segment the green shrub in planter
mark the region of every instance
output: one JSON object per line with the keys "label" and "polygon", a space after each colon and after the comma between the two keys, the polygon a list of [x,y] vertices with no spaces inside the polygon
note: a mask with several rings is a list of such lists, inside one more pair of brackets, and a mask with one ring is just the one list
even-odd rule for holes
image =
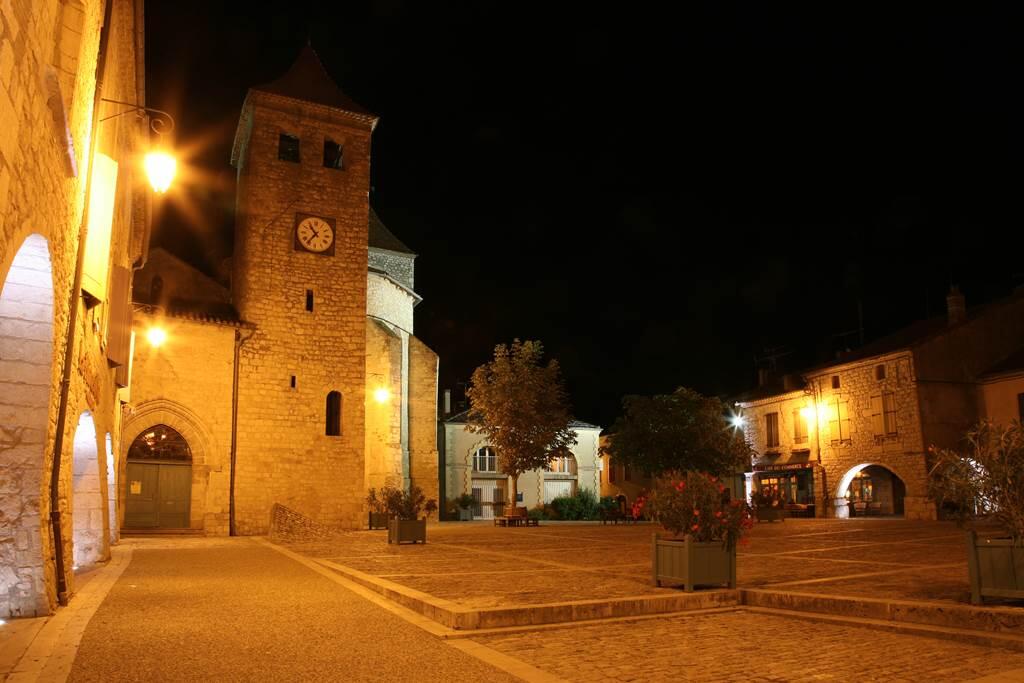
{"label": "green shrub in planter", "polygon": [[472,508],[476,505],[476,499],[470,494],[464,493],[457,497],[455,501],[458,508],[458,519],[461,521],[471,521],[473,518]]}
{"label": "green shrub in planter", "polygon": [[933,466],[929,473],[929,494],[946,514],[953,517],[963,526],[981,518],[991,522],[1000,530],[996,537],[979,537],[973,529],[967,533],[969,574],[972,602],[979,605],[985,597],[1024,599],[1024,428],[1018,420],[1008,425],[998,425],[987,422],[980,423],[967,434],[967,448],[962,451],[930,448]]}

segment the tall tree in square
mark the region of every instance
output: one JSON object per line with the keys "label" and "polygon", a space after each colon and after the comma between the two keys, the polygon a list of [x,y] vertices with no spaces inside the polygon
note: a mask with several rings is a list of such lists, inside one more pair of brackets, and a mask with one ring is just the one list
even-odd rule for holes
{"label": "tall tree in square", "polygon": [[516,504],[518,477],[525,472],[543,467],[554,457],[576,444],[575,433],[570,429],[571,417],[568,398],[557,360],[552,359],[543,364],[543,345],[538,341],[521,341],[517,339],[510,345],[497,345],[493,359],[475,370],[467,394],[470,404],[466,427],[470,432],[484,434],[497,452],[500,470],[510,477],[509,506]]}
{"label": "tall tree in square", "polygon": [[706,397],[691,389],[680,387],[671,394],[650,396],[626,396],[623,401],[623,413],[611,427],[607,445],[603,449],[616,464],[633,466],[655,476],[670,470],[696,470],[718,475],[731,475],[744,470],[749,464],[751,449],[742,431],[731,427],[727,419],[728,409],[717,397]]}

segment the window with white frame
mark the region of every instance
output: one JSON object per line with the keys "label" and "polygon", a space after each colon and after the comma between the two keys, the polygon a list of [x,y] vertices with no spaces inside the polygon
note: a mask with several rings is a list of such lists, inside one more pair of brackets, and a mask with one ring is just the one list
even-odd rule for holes
{"label": "window with white frame", "polygon": [[576,458],[570,454],[569,455],[559,456],[551,459],[545,469],[549,472],[565,474],[577,474]]}
{"label": "window with white frame", "polygon": [[473,459],[473,472],[488,472],[497,473],[497,461],[496,454],[493,448],[487,446],[479,448],[474,454]]}

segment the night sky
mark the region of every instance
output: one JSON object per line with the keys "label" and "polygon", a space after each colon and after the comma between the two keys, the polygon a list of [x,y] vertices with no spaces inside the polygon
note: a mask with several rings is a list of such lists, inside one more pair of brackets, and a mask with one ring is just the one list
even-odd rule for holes
{"label": "night sky", "polygon": [[970,306],[1006,295],[1024,282],[1021,227],[1022,121],[1016,10],[962,5],[956,14],[937,7],[868,10],[859,2],[788,13],[770,3],[678,3],[615,3],[610,11],[589,4],[468,2],[274,3],[278,10],[262,9],[262,3],[147,2],[147,93],[149,105],[169,109],[178,120],[177,139],[201,181],[178,189],[159,219],[154,241],[213,274],[230,255],[235,182],[228,154],[246,88],[275,79],[288,68],[308,38],[343,91],[382,118],[373,138],[371,201],[389,228],[418,254],[416,334],[441,355],[441,387],[455,387],[503,341],[538,338],[562,364],[578,418],[609,426],[627,393],[663,393],[682,385],[723,396],[754,385],[756,360],[777,356],[780,368],[797,369],[859,344],[859,307],[867,341],[919,318],[943,313],[948,286],[959,284]]}

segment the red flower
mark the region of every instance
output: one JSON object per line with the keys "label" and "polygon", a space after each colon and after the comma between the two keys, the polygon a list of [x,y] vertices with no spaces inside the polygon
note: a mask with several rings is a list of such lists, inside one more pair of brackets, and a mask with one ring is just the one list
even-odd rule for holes
{"label": "red flower", "polygon": [[699,531],[700,527],[698,524],[694,524],[691,528],[691,530],[695,532],[698,531]]}

